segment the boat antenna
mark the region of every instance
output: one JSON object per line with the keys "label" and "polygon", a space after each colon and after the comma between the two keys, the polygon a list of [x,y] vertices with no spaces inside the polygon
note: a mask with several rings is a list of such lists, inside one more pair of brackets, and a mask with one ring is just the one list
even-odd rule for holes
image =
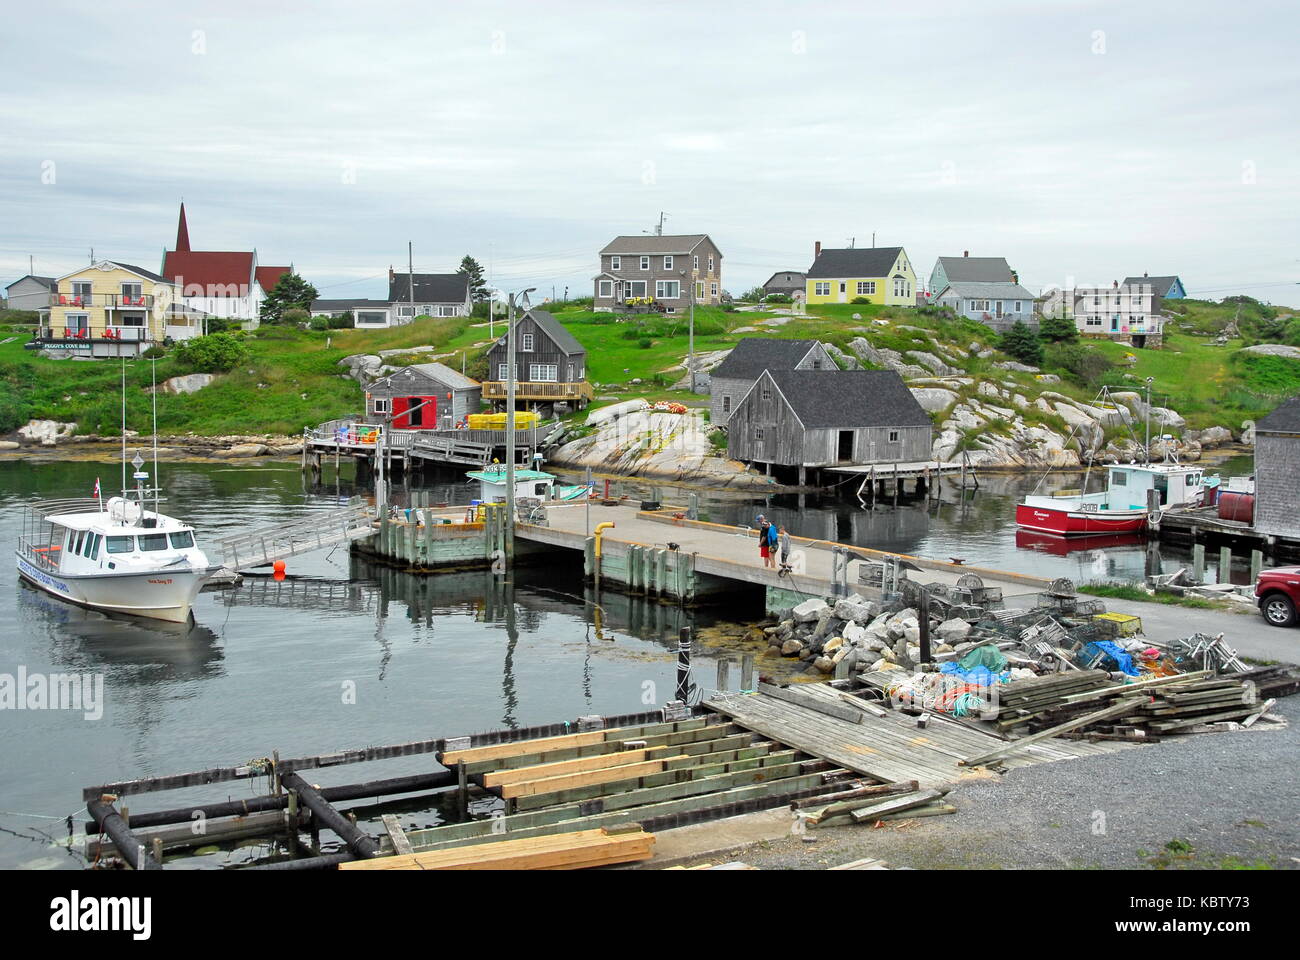
{"label": "boat antenna", "polygon": [[158,467],[157,401],[156,357],[152,357],[151,362],[152,384],[152,417],[153,439],[153,472],[155,515],[157,515],[159,507],[159,493],[160,487]]}
{"label": "boat antenna", "polygon": [[124,353],[121,357],[121,440],[122,444],[121,459],[121,488],[123,497],[126,497],[126,457],[127,447],[126,424],[127,420],[126,407],[126,373],[125,356]]}

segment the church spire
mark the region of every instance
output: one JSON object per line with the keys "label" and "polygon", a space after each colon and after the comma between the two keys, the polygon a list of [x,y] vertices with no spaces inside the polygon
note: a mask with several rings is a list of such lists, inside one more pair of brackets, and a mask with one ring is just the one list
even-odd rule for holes
{"label": "church spire", "polygon": [[176,243],[175,252],[190,252],[190,246],[184,204],[182,200],[180,210]]}

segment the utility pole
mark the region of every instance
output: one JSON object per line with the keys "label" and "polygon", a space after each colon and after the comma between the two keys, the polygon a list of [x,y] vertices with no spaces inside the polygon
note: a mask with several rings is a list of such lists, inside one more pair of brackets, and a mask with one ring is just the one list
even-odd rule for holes
{"label": "utility pole", "polygon": [[412,242],[408,241],[408,302],[412,310],[412,319],[414,319],[414,298],[413,275],[413,247]]}
{"label": "utility pole", "polygon": [[[506,459],[506,499],[505,559],[508,564],[513,564],[514,550],[515,478],[515,407],[516,385],[516,339],[515,322],[516,294],[510,294],[508,298],[507,364]],[[528,295],[536,289],[531,287],[520,295],[520,308],[526,311],[529,302]]]}
{"label": "utility pole", "polygon": [[1146,382],[1147,392],[1145,418],[1145,433],[1144,460],[1146,464],[1150,465],[1150,422],[1151,400],[1151,389],[1153,381],[1153,377],[1147,377]]}
{"label": "utility pole", "polygon": [[662,210],[660,213],[658,222],[654,232],[656,236],[662,236],[663,226],[666,214]]}

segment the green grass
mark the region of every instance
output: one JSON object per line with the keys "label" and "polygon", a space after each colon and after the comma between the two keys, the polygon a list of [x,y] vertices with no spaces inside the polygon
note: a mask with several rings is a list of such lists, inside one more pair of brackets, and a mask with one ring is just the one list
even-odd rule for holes
{"label": "green grass", "polygon": [[1083,584],[1078,586],[1079,592],[1105,598],[1136,602],[1158,603],[1168,605],[1176,605],[1200,609],[1219,609],[1221,605],[1210,600],[1194,597],[1185,597],[1158,591],[1153,595],[1138,587],[1129,584],[1113,583],[1104,584]]}

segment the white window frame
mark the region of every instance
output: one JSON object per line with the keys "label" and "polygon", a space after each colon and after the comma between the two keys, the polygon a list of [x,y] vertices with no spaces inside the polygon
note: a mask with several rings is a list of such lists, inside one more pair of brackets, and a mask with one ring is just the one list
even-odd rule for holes
{"label": "white window frame", "polygon": [[508,380],[508,363],[502,362],[498,364],[498,381],[503,382]]}
{"label": "white window frame", "polygon": [[831,293],[831,283],[828,281],[815,281],[815,289],[814,296],[829,296]]}
{"label": "white window frame", "polygon": [[436,315],[439,317],[453,317],[458,315],[460,308],[454,305],[438,305]]}
{"label": "white window frame", "polygon": [[707,269],[709,274],[712,274],[714,271],[714,257],[710,256],[707,261],[708,265]]}
{"label": "white window frame", "polygon": [[613,298],[613,281],[609,280],[601,280],[599,283],[599,297],[604,298]]}
{"label": "white window frame", "polygon": [[900,430],[888,430],[888,443],[896,443],[900,442]]}
{"label": "white window frame", "polygon": [[[626,297],[630,298],[635,297],[645,297],[647,293],[648,280],[628,280],[626,283],[627,290]],[[641,290],[638,294],[637,289]]]}
{"label": "white window frame", "polygon": [[719,294],[719,287],[717,282],[712,282],[710,285],[710,297],[717,297]]}
{"label": "white window frame", "polygon": [[[681,294],[680,285],[680,281],[674,280],[655,280],[655,300],[675,300],[680,299]],[[671,294],[664,292],[670,285],[673,291]]]}
{"label": "white window frame", "polygon": [[526,353],[534,351],[534,335],[531,333],[525,333],[521,335],[521,350]]}
{"label": "white window frame", "polygon": [[722,412],[728,415],[731,411],[732,397],[729,395],[722,395]]}
{"label": "white window frame", "polygon": [[529,382],[559,382],[559,375],[558,364],[530,364],[529,369]]}
{"label": "white window frame", "polygon": [[373,412],[377,414],[384,413],[389,413],[391,410],[391,400],[388,398],[373,398]]}
{"label": "white window frame", "polygon": [[857,284],[857,295],[874,295],[876,291],[876,281],[859,281]]}
{"label": "white window frame", "polygon": [[84,329],[89,330],[89,313],[65,313],[64,320],[64,324],[65,328],[76,330]]}
{"label": "white window frame", "polygon": [[693,255],[693,270],[698,271],[699,269],[699,259],[698,255]]}
{"label": "white window frame", "polygon": [[404,318],[414,318],[416,315],[416,307],[409,305],[399,305],[397,309],[398,316]]}
{"label": "white window frame", "polygon": [[611,258],[611,270],[621,270],[621,256],[613,255]]}
{"label": "white window frame", "polygon": [[663,255],[663,268],[666,270],[673,269],[674,259],[672,255]]}
{"label": "white window frame", "polygon": [[640,257],[640,269],[647,272],[650,268],[650,258],[647,254]]}

